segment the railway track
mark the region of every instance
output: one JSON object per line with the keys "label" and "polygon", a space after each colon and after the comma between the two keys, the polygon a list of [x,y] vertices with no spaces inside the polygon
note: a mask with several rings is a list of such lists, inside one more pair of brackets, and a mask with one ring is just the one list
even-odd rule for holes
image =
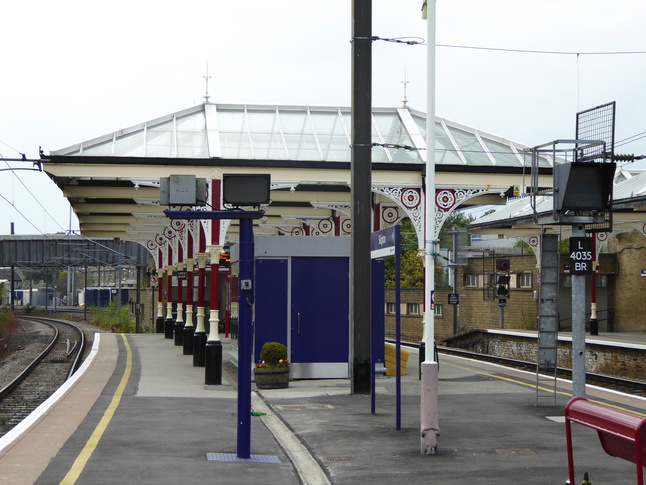
{"label": "railway track", "polygon": [[80,366],[83,353],[85,349],[85,337],[82,329],[71,323],[53,319],[36,317],[20,317],[21,322],[27,321],[46,326],[52,330],[47,333],[37,337],[44,349],[35,359],[7,385],[0,390],[0,436],[4,434],[26,417],[60,387]]}
{"label": "railway track", "polygon": [[[592,385],[628,394],[639,396],[646,397],[646,382],[632,380],[606,375],[590,373],[586,373],[586,383]],[[438,353],[458,356],[476,360],[484,361],[531,372],[536,372],[536,363],[505,358],[458,349],[446,347],[437,347]],[[572,376],[572,369],[562,368],[557,368],[557,377],[564,379],[571,380]],[[402,343],[403,346],[419,349],[419,345],[412,343]],[[394,341],[388,340],[389,342],[394,343]]]}

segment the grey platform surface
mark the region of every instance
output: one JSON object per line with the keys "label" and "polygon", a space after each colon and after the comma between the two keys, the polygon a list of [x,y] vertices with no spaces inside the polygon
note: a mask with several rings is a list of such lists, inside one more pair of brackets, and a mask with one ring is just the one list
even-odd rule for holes
{"label": "grey platform surface", "polygon": [[[413,353],[408,364],[408,375],[402,378],[402,429],[395,430],[395,377],[377,379],[376,415],[370,413],[370,396],[350,394],[350,380],[313,380],[291,381],[289,389],[258,391],[271,413],[277,415],[322,468],[331,484],[389,484],[403,482],[410,484],[565,484],[568,474],[563,411],[571,384],[561,383],[556,406],[535,406],[535,375],[522,373],[487,364],[440,355],[440,431],[438,455],[428,456],[420,454],[420,385],[417,375],[417,358]],[[301,476],[285,451],[263,423],[268,417],[252,417],[251,454],[272,459],[234,460],[237,448],[237,396],[234,373],[225,372],[223,386],[204,386],[204,368],[193,367],[191,356],[182,355],[182,349],[160,334],[127,336],[134,355],[133,370],[121,402],[76,484],[150,483],[155,484],[256,484],[260,483],[283,484],[313,483]],[[604,454],[594,431],[573,424],[577,481],[582,481],[584,471],[589,471],[592,484],[636,484],[634,464]],[[116,370],[90,412],[35,483],[59,484],[104,414],[125,368],[125,346],[119,337],[119,357]],[[646,401],[588,388],[588,397],[642,413],[646,410]]]}

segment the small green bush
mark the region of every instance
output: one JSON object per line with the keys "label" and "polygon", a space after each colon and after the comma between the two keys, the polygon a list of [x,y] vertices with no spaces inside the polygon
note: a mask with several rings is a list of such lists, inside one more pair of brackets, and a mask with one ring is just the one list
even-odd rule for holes
{"label": "small green bush", "polygon": [[94,307],[90,308],[93,323],[100,328],[105,330],[109,330],[116,333],[128,333],[133,331],[133,326],[129,318],[127,305],[122,305],[120,316],[118,313],[118,305],[117,296],[112,301],[108,307]]}
{"label": "small green bush", "polygon": [[0,358],[11,353],[14,349],[14,346],[12,338],[18,328],[18,321],[15,312],[7,309],[2,309],[0,312]]}
{"label": "small green bush", "polygon": [[287,347],[284,345],[277,342],[269,342],[264,344],[261,350],[260,355],[260,359],[270,366],[277,366],[282,361],[287,361]]}

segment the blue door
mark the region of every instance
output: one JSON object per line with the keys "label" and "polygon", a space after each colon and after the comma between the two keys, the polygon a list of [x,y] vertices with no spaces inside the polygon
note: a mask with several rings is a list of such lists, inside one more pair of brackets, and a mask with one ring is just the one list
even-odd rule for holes
{"label": "blue door", "polygon": [[342,369],[347,373],[347,367],[342,367],[348,362],[349,348],[349,258],[292,258],[290,323],[291,329],[291,360],[295,365],[296,377],[325,377],[317,372],[311,372],[308,366],[298,366],[299,363],[323,364],[318,367]]}
{"label": "blue door", "polygon": [[255,259],[255,285],[254,308],[254,362],[259,362],[261,348],[265,343],[276,341],[288,347],[288,336],[286,324],[288,317],[288,259]]}

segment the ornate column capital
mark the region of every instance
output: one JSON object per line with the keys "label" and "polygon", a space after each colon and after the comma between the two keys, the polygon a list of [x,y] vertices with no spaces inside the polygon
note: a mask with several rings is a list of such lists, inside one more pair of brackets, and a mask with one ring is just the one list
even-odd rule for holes
{"label": "ornate column capital", "polygon": [[209,258],[209,254],[207,253],[198,253],[195,255],[200,269],[204,269],[206,268],[206,264]]}

